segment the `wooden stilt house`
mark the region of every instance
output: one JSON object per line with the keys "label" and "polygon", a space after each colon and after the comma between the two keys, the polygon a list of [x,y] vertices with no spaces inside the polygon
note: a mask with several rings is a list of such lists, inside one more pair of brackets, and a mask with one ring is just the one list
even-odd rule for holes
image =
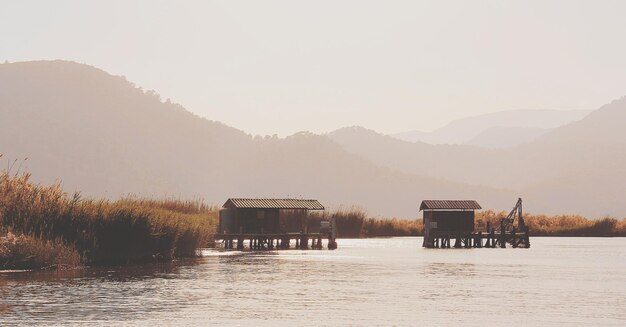
{"label": "wooden stilt house", "polygon": [[[475,211],[482,208],[476,201],[470,200],[423,200],[420,206],[420,211],[423,211],[424,234],[423,247],[430,248],[450,248],[453,239],[455,248],[480,248],[484,247],[493,248],[497,247],[504,248],[508,244],[515,248],[520,247],[526,248],[530,247],[528,226],[525,225],[522,210],[522,199],[520,198],[508,216],[501,219],[499,227],[490,226],[488,221],[486,231],[475,231]],[[517,219],[517,226],[514,224]]]}
{"label": "wooden stilt house", "polygon": [[257,250],[289,249],[295,241],[295,248],[302,249],[323,249],[322,239],[328,237],[327,249],[337,249],[336,236],[336,225],[334,219],[321,222],[320,230],[312,232],[307,231],[308,214],[310,210],[324,210],[323,205],[316,200],[300,199],[259,199],[229,198],[220,211],[218,232],[215,236],[215,240],[222,240],[226,249],[234,249],[243,250],[246,240],[250,249]]}
{"label": "wooden stilt house", "polygon": [[219,233],[285,233],[306,232],[306,227],[308,212],[310,210],[324,210],[324,206],[318,200],[302,199],[262,199],[230,198],[225,203],[220,211],[219,228]]}
{"label": "wooden stilt house", "polygon": [[460,236],[471,234],[474,230],[474,211],[482,208],[475,200],[423,200],[420,206],[420,211],[423,211],[424,237],[423,247],[434,247],[433,241],[443,236],[454,239]]}

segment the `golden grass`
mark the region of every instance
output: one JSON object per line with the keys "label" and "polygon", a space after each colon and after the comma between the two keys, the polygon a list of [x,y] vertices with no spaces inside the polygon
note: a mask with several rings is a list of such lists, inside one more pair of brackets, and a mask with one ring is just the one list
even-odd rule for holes
{"label": "golden grass", "polygon": [[310,224],[319,224],[318,221],[322,219],[328,220],[331,217],[336,219],[338,237],[343,238],[377,237],[390,236],[415,236],[422,235],[423,229],[423,225],[421,220],[400,219],[398,218],[382,219],[369,217],[364,210],[357,207],[353,207],[349,209],[339,209],[333,212],[325,212],[321,214],[311,214]]}
{"label": "golden grass", "polygon": [[[552,216],[542,215],[524,214],[524,221],[529,228],[531,236],[626,236],[626,217],[620,220],[615,218],[609,217],[598,219],[591,219],[578,215],[558,215]],[[506,216],[506,212],[501,212],[497,213],[491,210],[484,210],[486,211],[477,212],[475,222],[476,230],[486,230],[486,223],[489,221],[495,227],[499,226],[500,218]]]}
{"label": "golden grass", "polygon": [[[344,238],[374,237],[387,236],[423,236],[423,224],[421,219],[401,219],[397,218],[383,219],[369,217],[366,212],[361,209],[355,207],[348,209],[340,209],[334,212],[326,212],[322,214],[312,214],[310,223],[313,227],[321,219],[327,219],[334,216],[337,222],[338,236]],[[620,220],[608,217],[594,220],[578,215],[559,215],[553,216],[524,214],[525,222],[529,227],[531,236],[626,236],[626,218]],[[475,231],[487,231],[487,221],[495,228],[499,226],[501,218],[506,216],[507,212],[496,212],[490,210],[476,212],[475,221]]]}
{"label": "golden grass", "polygon": [[197,200],[185,201],[172,199],[156,200],[134,198],[130,197],[116,201],[83,199],[77,194],[70,196],[63,192],[60,185],[44,186],[31,183],[29,174],[17,176],[0,171],[0,227],[4,232],[0,231],[0,236],[9,232],[26,237],[33,246],[33,251],[45,251],[45,247],[36,248],[36,244],[49,242],[73,249],[79,254],[81,262],[88,264],[113,263],[124,263],[151,260],[170,260],[176,257],[195,256],[198,248],[207,246],[211,243],[217,220],[217,211]]}
{"label": "golden grass", "polygon": [[44,240],[30,236],[24,235],[17,236],[11,233],[6,233],[8,234],[0,239],[0,269],[32,269],[50,267],[59,268],[68,266],[73,267],[81,264],[81,256],[74,248],[65,244],[61,241],[56,241]]}

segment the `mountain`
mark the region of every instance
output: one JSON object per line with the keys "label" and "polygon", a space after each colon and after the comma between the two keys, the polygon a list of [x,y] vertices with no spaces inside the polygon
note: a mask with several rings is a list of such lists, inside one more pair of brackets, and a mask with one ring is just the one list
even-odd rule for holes
{"label": "mountain", "polygon": [[[298,197],[317,198],[329,207],[356,205],[380,216],[416,217],[419,201],[428,198],[465,198],[478,200],[484,207],[499,210],[509,209],[519,195],[525,199],[525,211],[539,213],[579,213],[594,217],[606,215],[626,216],[626,150],[626,98],[618,99],[574,122],[536,134],[531,141],[507,148],[487,148],[468,145],[434,145],[421,142],[407,142],[360,127],[345,128],[326,135],[300,133],[284,138],[251,136],[240,130],[194,115],[179,105],[161,99],[155,92],[142,90],[122,77],[110,75],[94,67],[65,61],[40,61],[0,65],[0,153],[4,154],[1,160],[19,159],[11,171],[16,172],[18,167],[31,173],[36,181],[49,183],[60,180],[67,191],[80,190],[84,195],[115,198],[131,193],[149,196],[203,197],[207,202],[220,205],[227,197]],[[509,128],[504,132],[521,133],[518,128]]]}
{"label": "mountain", "polygon": [[536,161],[536,164],[527,166],[525,171],[521,170],[522,174],[542,176],[542,180],[531,183],[526,187],[526,191],[538,199],[550,199],[550,206],[557,208],[569,208],[593,216],[611,215],[626,216],[626,203],[623,199],[623,194],[626,194],[626,130],[623,125],[626,120],[626,97],[622,97],[600,108],[581,120],[551,131],[533,142],[519,147],[519,152],[529,161]]}
{"label": "mountain", "polygon": [[[27,158],[26,167],[35,177],[46,183],[61,179],[66,188],[82,190],[85,194],[115,197],[126,193],[161,194],[167,192],[199,193],[198,180],[207,185],[215,179],[220,179],[215,170],[228,171],[232,166],[215,159],[215,155],[227,150],[235,157],[252,147],[252,140],[245,133],[219,123],[199,118],[177,105],[163,102],[152,92],[145,92],[120,77],[112,76],[94,67],[61,61],[0,64],[0,151],[8,158]],[[188,171],[187,167],[190,163],[211,161],[212,169]]]}
{"label": "mountain", "polygon": [[626,190],[626,130],[622,127],[626,118],[626,98],[621,98],[597,110],[580,120],[544,133],[531,141],[517,146],[504,149],[488,149],[465,145],[433,145],[420,142],[415,143],[399,140],[360,127],[344,128],[329,134],[332,139],[350,152],[368,159],[378,165],[413,174],[421,174],[474,185],[483,185],[487,187],[512,189],[531,203],[530,211],[554,214],[563,213],[579,213],[594,217],[605,215],[626,216],[626,203],[620,197]]}
{"label": "mountain", "polygon": [[342,205],[359,205],[374,215],[416,217],[420,199],[428,198],[475,198],[487,207],[502,209],[508,207],[515,195],[508,191],[453,181],[418,173],[410,173],[379,166],[360,156],[348,152],[329,137],[303,133],[284,138],[255,138],[237,129],[196,116],[179,105],[161,99],[154,91],[144,91],[122,77],[114,76],[91,66],[64,61],[40,61],[5,64],[0,64],[0,153],[4,154],[3,160],[19,159],[11,172],[16,172],[18,165],[32,174],[35,181],[51,183],[59,179],[67,191],[80,190],[84,196],[100,196],[113,199],[131,193],[147,196],[203,197],[208,203],[221,204],[229,197],[298,197],[317,198],[330,207]]}
{"label": "mountain", "polygon": [[494,127],[490,127],[484,130],[465,143],[464,144],[480,147],[491,148],[506,148],[530,142],[549,132],[552,129],[542,128],[514,127],[505,127],[498,126]]}
{"label": "mountain", "polygon": [[[431,144],[468,144],[487,147],[499,147],[512,146],[531,141],[541,134],[541,131],[546,131],[582,119],[592,111],[589,110],[514,110],[486,114],[455,120],[443,127],[431,132],[411,131],[391,135],[398,139],[413,142],[419,141]],[[496,137],[505,135],[505,141],[493,144],[492,137]]]}

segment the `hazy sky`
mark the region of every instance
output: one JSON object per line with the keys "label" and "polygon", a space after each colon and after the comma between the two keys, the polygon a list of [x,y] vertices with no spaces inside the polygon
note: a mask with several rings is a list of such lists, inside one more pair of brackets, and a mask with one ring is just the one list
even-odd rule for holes
{"label": "hazy sky", "polygon": [[116,75],[123,75],[145,89],[152,89],[204,117],[220,121],[255,134],[289,134],[302,130],[325,132],[347,125],[361,125],[387,133],[416,129],[431,130],[455,118],[482,113],[513,109],[592,109],[626,94],[626,1],[300,1],[100,1],[0,1],[0,60],[66,59],[94,65]]}

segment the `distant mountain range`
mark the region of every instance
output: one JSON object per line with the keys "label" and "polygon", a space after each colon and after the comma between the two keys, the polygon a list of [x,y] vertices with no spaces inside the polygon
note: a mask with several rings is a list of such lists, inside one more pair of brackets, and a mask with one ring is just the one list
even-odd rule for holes
{"label": "distant mountain range", "polygon": [[390,135],[398,139],[413,142],[422,142],[432,144],[465,144],[490,148],[500,148],[509,147],[532,141],[549,131],[553,129],[584,118],[592,110],[511,110],[481,115],[455,120],[443,127],[431,132],[411,131]]}
{"label": "distant mountain range", "polygon": [[591,216],[611,215],[626,216],[626,202],[620,199],[626,190],[626,131],[623,127],[626,117],[626,96],[600,108],[579,121],[554,129],[540,136],[536,140],[506,149],[489,149],[463,145],[432,145],[420,142],[415,143],[398,140],[360,127],[344,128],[329,134],[331,138],[349,152],[368,159],[378,165],[413,174],[419,173],[431,176],[439,176],[448,180],[470,184],[511,190],[533,203],[531,211],[549,213],[579,213]]}
{"label": "distant mountain range", "polygon": [[[545,126],[525,127],[536,139],[505,149],[491,149],[465,145],[436,145],[408,142],[358,127],[342,129],[327,135],[301,133],[285,138],[254,138],[244,132],[217,122],[198,117],[176,104],[164,102],[154,92],[145,92],[122,77],[112,76],[94,67],[65,61],[41,61],[0,64],[0,153],[4,154],[3,160],[18,158],[23,167],[38,181],[48,183],[60,180],[67,191],[81,190],[84,195],[114,198],[130,193],[151,196],[203,197],[208,203],[221,204],[229,197],[296,197],[317,198],[329,207],[357,205],[378,216],[416,217],[420,199],[476,199],[486,208],[504,210],[513,205],[518,195],[525,198],[526,210],[538,213],[582,213],[593,217],[607,214],[626,216],[626,202],[621,198],[626,192],[626,136],[623,127],[626,110],[626,98],[614,101],[576,122],[547,131]],[[507,133],[491,126],[468,138],[491,142],[489,134]]]}

